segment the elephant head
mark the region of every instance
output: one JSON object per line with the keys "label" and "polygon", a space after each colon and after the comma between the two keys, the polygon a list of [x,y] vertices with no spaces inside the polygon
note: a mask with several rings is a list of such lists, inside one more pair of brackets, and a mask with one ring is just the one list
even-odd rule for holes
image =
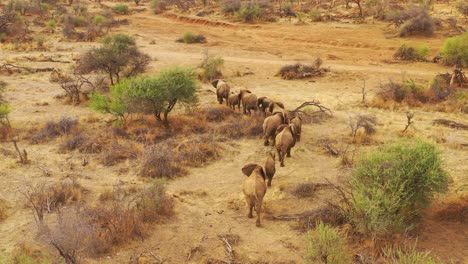
{"label": "elephant head", "polygon": [[284,107],[283,103],[279,102],[271,102],[268,107],[269,112],[273,114],[274,114],[273,109],[274,111],[275,107],[280,107],[278,108],[284,109]]}
{"label": "elephant head", "polygon": [[258,171],[265,181],[265,173],[262,167],[262,166],[259,165],[254,163],[251,163],[246,165],[242,168],[242,172],[248,177],[251,175],[254,170],[258,169]]}
{"label": "elephant head", "polygon": [[217,85],[219,81],[222,81],[220,79],[216,79],[211,81],[211,85],[215,88],[217,88]]}

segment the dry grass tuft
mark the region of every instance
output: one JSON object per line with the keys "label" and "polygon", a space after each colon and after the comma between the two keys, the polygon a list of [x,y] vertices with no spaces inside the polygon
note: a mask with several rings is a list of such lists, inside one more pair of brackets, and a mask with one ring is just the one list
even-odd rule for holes
{"label": "dry grass tuft", "polygon": [[297,185],[292,192],[293,195],[299,198],[307,198],[312,197],[315,193],[317,186],[317,184],[313,183],[303,183],[298,185]]}
{"label": "dry grass tuft", "polygon": [[0,198],[0,222],[4,220],[8,217],[8,212],[9,206],[7,201],[5,200]]}
{"label": "dry grass tuft", "polygon": [[52,258],[49,253],[45,249],[29,243],[21,243],[16,246],[11,255],[11,261],[13,264],[46,263],[53,263]]}
{"label": "dry grass tuft", "polygon": [[346,220],[343,212],[339,209],[330,205],[326,205],[304,215],[299,219],[298,224],[298,229],[303,232],[306,232],[310,230],[315,228],[317,223],[321,222],[325,224],[328,224],[332,226],[338,226],[344,224]]}
{"label": "dry grass tuft", "polygon": [[48,140],[51,140],[61,135],[63,135],[68,134],[72,132],[72,130],[76,128],[78,124],[78,120],[64,117],[59,121],[57,122],[49,121],[37,134],[33,135],[32,140],[35,143],[40,143],[44,142]]}
{"label": "dry grass tuft", "polygon": [[299,79],[310,78],[316,76],[320,76],[328,72],[329,69],[321,68],[323,61],[318,57],[311,66],[298,63],[291,65],[287,65],[282,67],[279,71],[277,75],[286,80]]}
{"label": "dry grass tuft", "polygon": [[66,140],[61,144],[59,148],[62,153],[69,151],[77,150],[82,153],[98,153],[102,152],[103,148],[108,144],[108,140],[102,137],[96,137],[92,138],[84,133],[80,133],[76,134],[70,134]]}
{"label": "dry grass tuft", "polygon": [[202,166],[208,162],[218,159],[221,155],[220,154],[221,146],[216,142],[215,138],[211,135],[197,137],[187,142],[183,142],[176,147],[177,152],[177,159],[184,165],[198,167]]}
{"label": "dry grass tuft", "polygon": [[117,143],[119,142],[114,142],[108,149],[104,150],[101,159],[101,163],[106,166],[113,166],[119,163],[129,159],[136,159],[140,153],[139,148],[135,143],[127,142]]}
{"label": "dry grass tuft", "polygon": [[209,122],[220,122],[224,121],[229,117],[230,117],[235,114],[229,107],[222,105],[224,106],[212,106],[205,109],[203,109],[203,111],[205,115],[206,120]]}
{"label": "dry grass tuft", "polygon": [[146,151],[143,158],[143,164],[139,174],[140,176],[154,178],[173,178],[179,176],[185,175],[187,172],[181,166],[178,162],[178,158],[175,152],[168,143],[162,143],[150,147]]}
{"label": "dry grass tuft", "polygon": [[437,219],[447,221],[452,221],[466,223],[468,222],[468,195],[463,195],[461,196],[453,197],[445,201],[444,201],[442,205],[434,209],[434,214]]}

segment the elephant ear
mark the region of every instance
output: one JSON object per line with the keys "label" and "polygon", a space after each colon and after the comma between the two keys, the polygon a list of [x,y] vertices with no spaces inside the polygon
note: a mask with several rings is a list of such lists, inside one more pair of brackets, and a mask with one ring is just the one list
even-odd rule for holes
{"label": "elephant ear", "polygon": [[289,127],[294,138],[298,137],[297,136],[297,132],[296,127],[294,124],[290,124]]}
{"label": "elephant ear", "polygon": [[266,180],[266,173],[264,168],[260,166],[259,165],[260,169],[259,172],[263,179]]}
{"label": "elephant ear", "polygon": [[212,86],[215,88],[217,88],[217,85],[220,80],[218,79],[214,79],[216,80],[211,81]]}
{"label": "elephant ear", "polygon": [[274,106],[274,102],[272,102],[268,105],[268,109],[271,114],[273,111]]}
{"label": "elephant ear", "polygon": [[284,109],[285,108],[283,103],[281,102],[275,102],[280,108]]}
{"label": "elephant ear", "polygon": [[260,165],[258,165],[254,163],[251,163],[246,165],[242,168],[242,172],[247,176],[250,176],[252,174],[253,170],[254,170]]}
{"label": "elephant ear", "polygon": [[283,124],[279,126],[276,131],[276,135],[280,133],[287,127],[289,126],[287,124]]}

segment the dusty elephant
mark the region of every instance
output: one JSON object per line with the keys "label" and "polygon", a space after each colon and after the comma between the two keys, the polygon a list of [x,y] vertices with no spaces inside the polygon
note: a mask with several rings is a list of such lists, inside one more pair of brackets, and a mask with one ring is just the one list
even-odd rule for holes
{"label": "dusty elephant", "polygon": [[284,104],[280,102],[272,102],[268,105],[268,109],[269,113],[273,114],[279,112],[284,112],[285,110]]}
{"label": "dusty elephant", "polygon": [[288,125],[280,125],[277,130],[276,133],[277,133],[275,139],[275,147],[277,151],[280,164],[281,167],[284,167],[284,158],[287,153],[287,157],[291,157],[291,148],[295,146],[296,142],[296,138],[297,134],[296,129],[294,124],[290,124]]}
{"label": "dusty elephant", "polygon": [[273,152],[269,152],[267,157],[265,161],[264,168],[267,177],[268,183],[268,187],[271,187],[271,183],[276,171],[275,166],[275,153]]}
{"label": "dusty elephant", "polygon": [[289,122],[290,124],[294,124],[296,129],[296,138],[297,142],[300,142],[301,137],[302,123],[302,119],[299,115],[295,115],[297,116],[292,117]]}
{"label": "dusty elephant", "polygon": [[257,111],[257,96],[250,91],[248,90],[241,90],[238,97],[239,97],[239,102],[242,104],[243,108],[243,113],[245,114],[249,113],[249,115],[251,114],[251,110]]}
{"label": "dusty elephant", "polygon": [[231,93],[231,95],[229,95],[228,100],[228,106],[232,108],[234,111],[237,105],[239,110],[240,110],[240,105],[239,98],[238,94]]}
{"label": "dusty elephant", "polygon": [[243,192],[245,196],[246,201],[249,208],[249,212],[248,217],[253,219],[253,209],[255,209],[257,216],[256,226],[261,227],[261,214],[263,199],[266,193],[267,189],[266,182],[266,175],[264,170],[261,165],[256,164],[252,163],[246,165],[242,168],[242,172],[248,177],[244,182],[243,187]]}
{"label": "dusty elephant", "polygon": [[274,146],[276,131],[279,126],[283,124],[287,124],[287,120],[285,114],[280,112],[276,112],[276,113],[264,119],[263,126],[263,133],[264,145],[268,147],[270,138],[273,140],[273,146]]}
{"label": "dusty elephant", "polygon": [[257,99],[257,106],[260,111],[264,113],[265,116],[266,112],[266,111],[270,104],[271,103],[274,101],[266,97],[261,97]]}
{"label": "dusty elephant", "polygon": [[211,83],[214,88],[216,88],[216,93],[218,102],[221,104],[223,103],[223,100],[226,100],[226,104],[228,104],[228,99],[230,92],[230,87],[224,80],[216,79],[211,82]]}

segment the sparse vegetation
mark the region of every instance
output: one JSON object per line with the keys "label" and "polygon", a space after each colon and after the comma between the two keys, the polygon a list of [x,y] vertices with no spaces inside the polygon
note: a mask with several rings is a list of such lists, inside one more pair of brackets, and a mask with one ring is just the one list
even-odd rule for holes
{"label": "sparse vegetation", "polygon": [[456,7],[459,12],[466,18],[468,15],[468,2],[463,0],[458,0],[456,4]]}
{"label": "sparse vegetation", "polygon": [[225,13],[231,13],[231,14],[239,11],[241,7],[241,1],[239,0],[223,0],[221,6],[222,4],[222,11]]}
{"label": "sparse vegetation", "polygon": [[147,150],[144,156],[143,160],[144,160],[142,168],[139,174],[140,176],[154,178],[173,178],[179,176],[185,175],[186,171],[178,163],[177,156],[176,154],[170,145],[161,145],[155,146]]}
{"label": "sparse vegetation", "polygon": [[328,72],[328,69],[322,68],[321,66],[323,62],[320,58],[316,58],[312,65],[306,65],[298,63],[293,65],[289,65],[283,66],[280,70],[277,75],[286,80],[299,79],[310,78],[316,76],[320,76]]}
{"label": "sparse vegetation", "polygon": [[443,167],[439,151],[433,144],[421,141],[417,141],[412,143],[404,141],[384,146],[359,162],[352,176],[351,185],[352,197],[349,201],[348,219],[362,234],[374,237],[388,236],[404,232],[415,228],[424,208],[430,204],[435,194],[447,191],[448,176]]}
{"label": "sparse vegetation", "polygon": [[6,200],[0,198],[0,223],[8,217],[8,212],[9,206]]}
{"label": "sparse vegetation", "polygon": [[434,35],[434,22],[432,18],[429,14],[426,9],[421,9],[421,13],[415,16],[408,20],[402,25],[399,33],[400,37],[406,37],[415,35],[430,36]]}
{"label": "sparse vegetation", "polygon": [[177,40],[178,42],[182,42],[186,44],[201,43],[206,43],[206,39],[205,36],[201,35],[202,34],[197,35],[189,31],[185,33],[184,33],[183,37]]}
{"label": "sparse vegetation", "polygon": [[441,51],[442,58],[444,63],[448,65],[457,65],[463,67],[468,67],[468,33],[463,33],[462,35],[450,38],[446,40],[443,47]]}
{"label": "sparse vegetation", "polygon": [[124,4],[116,4],[116,5],[112,7],[113,12],[117,13],[118,14],[123,14],[125,15],[129,13],[129,9],[128,5]]}
{"label": "sparse vegetation", "polygon": [[240,8],[240,10],[235,13],[235,14],[237,18],[242,20],[245,22],[251,23],[260,20],[264,17],[265,13],[265,11],[259,4],[252,2],[250,2]]}
{"label": "sparse vegetation", "polygon": [[199,79],[203,81],[208,81],[222,77],[222,75],[221,70],[224,64],[224,62],[223,58],[206,54],[200,66],[201,71],[199,74]]}
{"label": "sparse vegetation", "polygon": [[387,259],[386,263],[391,264],[437,264],[442,263],[438,259],[432,258],[428,252],[423,252],[417,251],[415,246],[404,249],[400,248],[392,249],[391,248],[384,250],[384,254]]}
{"label": "sparse vegetation", "polygon": [[404,44],[394,53],[393,57],[400,60],[409,61],[426,61],[426,57],[427,57],[430,50],[428,46],[424,45],[418,46],[420,47],[415,47],[405,44]]}
{"label": "sparse vegetation", "polygon": [[328,225],[324,224],[320,222],[316,225],[316,229],[310,232],[307,236],[308,241],[307,258],[308,263],[326,263],[343,264],[352,263],[352,256],[348,251],[346,247],[346,242],[343,236],[334,228]]}
{"label": "sparse vegetation", "polygon": [[111,84],[113,85],[119,82],[121,78],[126,78],[135,76],[140,73],[144,72],[150,61],[150,57],[146,54],[140,52],[136,45],[135,40],[129,36],[124,34],[117,34],[105,38],[103,42],[103,46],[99,48],[95,48],[83,54],[78,61],[76,68],[76,72],[80,74],[87,74],[93,72],[103,72],[108,74]]}
{"label": "sparse vegetation", "polygon": [[47,122],[45,126],[37,133],[32,137],[32,142],[37,143],[43,142],[46,140],[51,140],[61,135],[65,135],[70,133],[79,123],[77,119],[68,118],[63,116],[58,122],[51,121]]}

